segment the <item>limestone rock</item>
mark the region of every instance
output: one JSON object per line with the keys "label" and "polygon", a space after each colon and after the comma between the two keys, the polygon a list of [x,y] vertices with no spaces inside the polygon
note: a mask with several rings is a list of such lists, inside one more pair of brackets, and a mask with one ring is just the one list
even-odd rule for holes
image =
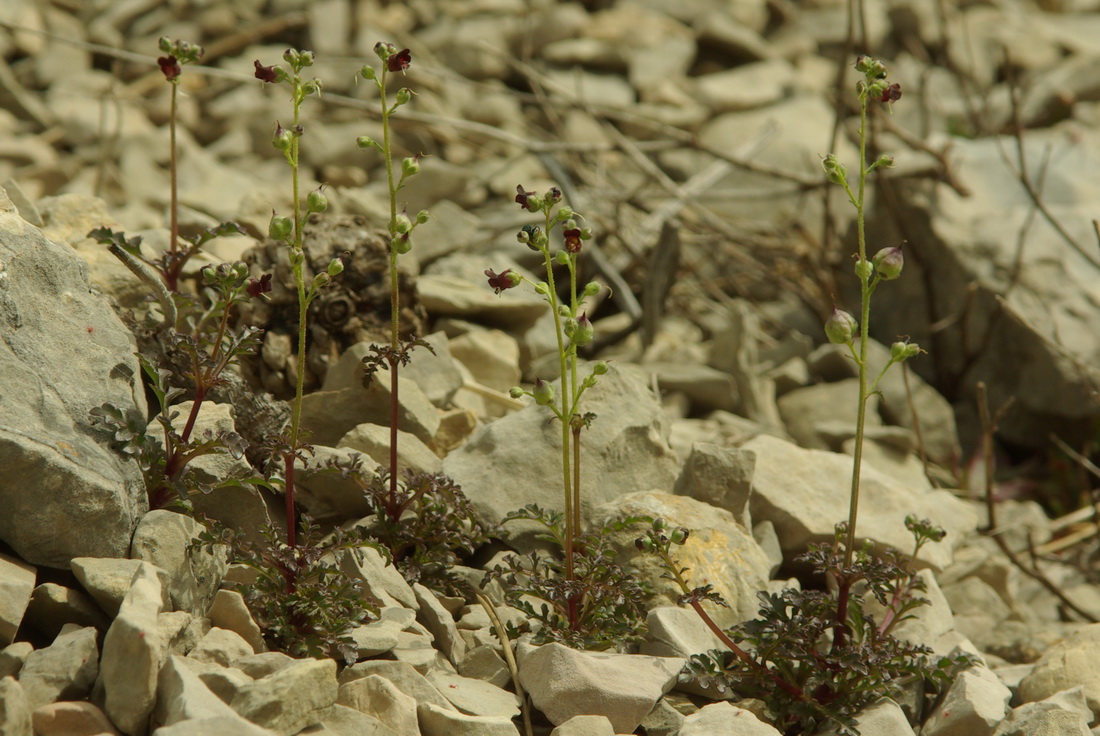
{"label": "limestone rock", "polygon": [[174,610],[181,610],[196,615],[206,615],[227,568],[224,550],[216,546],[212,554],[203,548],[192,546],[192,542],[204,528],[191,518],[175,512],[159,509],[150,512],[144,516],[135,531],[132,544],[131,557],[149,562],[166,571],[170,580],[168,588]]}
{"label": "limestone rock", "polygon": [[577,715],[554,728],[549,736],[615,736],[614,728],[611,723],[605,716],[591,715]]}
{"label": "limestone rock", "polygon": [[104,693],[104,710],[114,724],[129,736],[144,736],[147,732],[149,717],[155,705],[157,680],[160,667],[160,645],[157,620],[162,604],[161,585],[154,567],[146,563],[139,568],[114,620],[104,639],[98,685]]}
{"label": "limestone rock", "polygon": [[309,659],[298,661],[266,677],[242,687],[229,704],[238,714],[257,724],[270,729],[283,736],[290,736],[318,720],[319,711],[334,704],[337,698],[336,662],[330,659],[318,660]]}
{"label": "limestone rock", "polygon": [[[6,377],[1,412],[5,418],[0,435],[0,464],[6,471],[0,482],[0,536],[25,562],[67,569],[72,556],[126,557],[131,534],[147,503],[139,469],[109,448],[105,433],[94,428],[89,411],[108,401],[123,410],[145,414],[144,395],[132,388],[131,379],[138,374],[133,339],[104,298],[91,291],[85,263],[70,249],[47,239],[10,209],[0,210],[0,314],[6,339],[0,352],[0,373]],[[73,361],[74,350],[82,359]]]}
{"label": "limestone rock", "polygon": [[1012,694],[994,674],[984,667],[971,667],[959,673],[936,710],[925,724],[924,732],[932,736],[980,736],[992,734],[997,725],[1005,717]]}
{"label": "limestone rock", "polygon": [[119,732],[99,707],[91,703],[64,701],[38,708],[31,715],[34,732],[40,736],[68,736],[72,735],[121,736]]}
{"label": "limestone rock", "polygon": [[577,651],[556,643],[535,647],[522,643],[518,648],[519,679],[535,704],[556,726],[577,715],[604,715],[611,721],[617,733],[628,733],[635,730],[660,696],[672,688],[685,659]]}
{"label": "limestone rock", "polygon": [[755,457],[752,452],[723,447],[709,443],[695,443],[674,486],[674,493],[687,496],[730,512],[746,528],[753,528],[749,511],[749,501]]}
{"label": "limestone rock", "polygon": [[31,711],[27,696],[19,683],[11,676],[0,678],[0,732],[8,736],[32,736],[32,722]]}
{"label": "limestone rock", "polygon": [[264,652],[266,647],[260,630],[247,607],[240,592],[222,589],[217,591],[212,604],[207,614],[213,626],[232,631],[238,634],[247,642],[254,652]]}
{"label": "limestone rock", "polygon": [[[672,488],[678,463],[667,443],[668,422],[645,382],[635,372],[619,366],[600,378],[599,384],[585,392],[583,410],[597,414],[590,428],[583,432],[581,446],[581,495],[582,515],[590,520],[593,507],[638,488]],[[482,521],[497,524],[506,512],[533,502],[550,509],[562,510],[561,429],[547,409],[533,404],[479,429],[465,445],[449,454],[443,462],[443,472],[459,483]],[[521,482],[501,483],[502,475],[518,468],[523,469]]]}
{"label": "limestone rock", "polygon": [[65,629],[48,647],[32,651],[27,657],[19,673],[19,680],[31,710],[61,700],[81,700],[89,694],[98,674],[99,651],[97,644],[97,631],[91,627]]}
{"label": "limestone rock", "polygon": [[[743,444],[741,449],[754,451],[757,457],[753,481],[754,492],[750,502],[753,518],[772,520],[785,553],[800,553],[810,541],[832,541],[834,524],[846,519],[850,492],[852,459],[846,455],[803,449],[782,440],[762,435]],[[903,524],[907,514],[928,519],[948,532],[942,543],[925,545],[918,559],[934,568],[943,569],[951,560],[953,546],[958,544],[966,532],[975,529],[977,516],[970,505],[944,490],[920,491],[899,485],[873,468],[862,468],[858,536],[905,550],[912,545],[912,537]]]}
{"label": "limestone rock", "polygon": [[339,687],[337,704],[349,707],[379,719],[395,732],[396,736],[419,736],[420,732],[417,723],[417,701],[403,692],[387,679],[379,675],[368,676],[343,683]]}
{"label": "limestone rock", "polygon": [[[123,599],[130,589],[134,576],[143,565],[150,564],[138,559],[89,558],[81,557],[72,559],[71,568],[76,578],[100,607],[111,617],[117,615]],[[168,588],[170,582],[167,572],[156,567],[161,583],[163,599],[163,608],[167,609],[172,605]]]}
{"label": "limestone rock", "polygon": [[725,702],[711,704],[686,717],[680,732],[681,736],[775,736],[780,733],[773,727],[760,721],[752,712]]}
{"label": "limestone rock", "polygon": [[422,736],[519,736],[519,730],[510,718],[501,716],[495,717],[479,717],[443,709],[431,703],[418,705],[418,716]]}
{"label": "limestone rock", "polygon": [[35,586],[36,574],[35,568],[7,555],[0,555],[0,645],[5,646],[12,643],[31,598]]}
{"label": "limestone rock", "polygon": [[[600,520],[626,516],[646,516],[665,519],[674,525],[689,528],[690,534],[685,544],[675,548],[674,555],[680,565],[689,567],[691,579],[698,584],[708,581],[726,598],[729,609],[706,602],[704,606],[720,625],[729,626],[755,617],[760,605],[755,593],[766,587],[771,562],[751,533],[738,523],[730,512],[690,498],[652,491],[627,494],[598,508]],[[655,587],[656,599],[666,604],[672,604],[680,595],[679,588],[671,581],[662,578],[663,569],[654,555],[640,553],[633,543],[645,530],[640,526],[612,534],[619,561],[627,563]]]}
{"label": "limestone rock", "polygon": [[1100,624],[1091,624],[1047,650],[1036,665],[1034,671],[1020,682],[1018,694],[1022,701],[1029,702],[1044,700],[1061,691],[1077,686],[1081,686],[1090,709],[1095,713],[1100,711]]}

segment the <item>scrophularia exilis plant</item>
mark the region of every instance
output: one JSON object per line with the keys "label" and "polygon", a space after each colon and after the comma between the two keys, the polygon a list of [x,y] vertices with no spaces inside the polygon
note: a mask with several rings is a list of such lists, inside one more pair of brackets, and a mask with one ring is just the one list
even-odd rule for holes
{"label": "scrophularia exilis plant", "polygon": [[[865,226],[865,190],[869,175],[877,169],[893,166],[893,158],[883,154],[871,162],[867,162],[867,150],[869,109],[872,104],[890,105],[901,98],[900,84],[887,82],[887,70],[881,61],[862,54],[856,61],[856,69],[864,75],[857,85],[860,106],[859,145],[859,163],[855,192],[849,182],[847,168],[832,153],[824,158],[823,167],[829,181],[842,187],[856,212],[857,242],[855,273],[860,285],[860,319],[836,308],[825,324],[824,332],[831,343],[846,345],[858,368],[859,391],[849,510],[844,547],[844,567],[850,567],[855,550],[865,424],[868,398],[876,392],[880,380],[894,363],[900,363],[922,352],[918,345],[902,340],[891,345],[891,358],[872,382],[869,375],[868,356],[868,329],[872,295],[880,283],[898,278],[905,264],[901,246],[891,246],[882,249],[868,259]],[[846,607],[852,583],[838,579],[838,604],[836,637],[842,644],[845,634]]]}
{"label": "scrophularia exilis plant", "polygon": [[[704,601],[723,602],[708,584],[694,589],[672,555],[672,547],[686,543],[689,530],[673,527],[659,518],[636,544],[640,550],[656,554],[682,594],[679,602],[691,605],[729,651],[693,656],[684,675],[720,689],[730,688],[742,695],[763,698],[776,716],[778,726],[787,733],[802,733],[830,723],[844,733],[856,733],[851,720],[859,709],[916,677],[931,685],[944,685],[952,668],[966,664],[961,658],[930,661],[928,648],[902,642],[892,635],[895,626],[927,601],[918,596],[924,585],[913,564],[924,543],[941,540],[945,533],[927,521],[906,518],[906,525],[915,538],[914,548],[907,558],[893,550],[878,554],[869,540],[857,548],[855,531],[867,400],[889,367],[921,352],[917,345],[899,340],[892,346],[890,360],[872,382],[868,374],[868,336],[864,328],[869,322],[871,296],[881,282],[899,278],[904,264],[901,247],[885,247],[868,259],[864,226],[864,195],[867,176],[877,168],[890,166],[893,160],[885,155],[868,164],[866,157],[868,109],[871,104],[889,104],[901,98],[900,85],[886,81],[886,68],[878,61],[861,55],[855,67],[864,75],[858,86],[860,105],[860,163],[855,192],[849,183],[847,169],[831,154],[822,161],[828,180],[842,187],[856,211],[858,246],[855,269],[861,288],[860,320],[836,308],[823,328],[830,343],[847,345],[859,369],[859,401],[848,521],[837,525],[832,544],[811,545],[800,559],[836,582],[836,592],[785,590],[780,593],[760,593],[760,616],[724,633],[701,606]],[[852,592],[861,583],[885,611],[877,623],[865,605],[864,595]]]}
{"label": "scrophularia exilis plant", "polygon": [[301,411],[306,369],[309,306],[319,295],[321,290],[343,271],[344,265],[340,259],[333,259],[325,271],[314,275],[308,282],[305,271],[304,226],[309,215],[326,211],[328,203],[321,187],[308,192],[304,209],[300,193],[300,140],[304,133],[301,117],[301,106],[309,96],[321,94],[322,82],[315,78],[305,78],[301,73],[313,64],[313,52],[289,49],[282,55],[290,71],[278,65],[263,66],[258,59],[254,63],[255,77],[264,83],[289,85],[291,91],[292,117],[289,129],[276,122],[271,144],[283,154],[291,171],[292,204],[293,212],[291,218],[273,213],[269,226],[269,238],[286,243],[298,298],[298,329],[296,349],[296,385],[291,407],[291,417],[281,454],[284,468],[285,500],[287,523],[287,543],[292,548],[296,547],[295,460],[304,460],[305,445],[302,440]]}
{"label": "scrophularia exilis plant", "polygon": [[429,220],[429,212],[421,210],[411,219],[404,209],[398,211],[398,194],[409,178],[420,172],[420,155],[402,157],[399,174],[396,170],[391,121],[393,113],[412,99],[413,93],[408,87],[400,87],[390,100],[389,83],[393,75],[406,73],[412,62],[412,52],[381,41],[373,49],[382,63],[380,73],[369,63],[361,69],[360,76],[376,85],[380,98],[382,141],[361,135],[356,141],[360,149],[380,152],[384,160],[389,201],[389,258],[390,314],[389,345],[371,345],[373,354],[364,358],[364,386],[368,388],[380,369],[388,369],[390,380],[389,466],[379,467],[369,480],[357,471],[354,476],[363,488],[374,517],[367,533],[383,547],[398,570],[408,579],[451,594],[461,592],[458,578],[451,571],[459,552],[470,553],[487,541],[486,533],[475,517],[472,506],[457,484],[442,474],[417,473],[409,469],[403,475],[398,472],[399,368],[409,364],[414,347],[433,348],[417,335],[401,336],[400,326],[401,301],[398,267],[399,257],[411,251],[413,231]]}
{"label": "scrophularia exilis plant", "polygon": [[[528,211],[541,216],[541,225],[527,224],[517,233],[517,240],[542,256],[547,280],[535,283],[512,269],[484,271],[489,284],[497,294],[528,281],[549,304],[554,321],[559,363],[560,391],[549,381],[537,378],[532,389],[512,388],[512,398],[528,396],[549,409],[560,423],[563,513],[548,512],[535,505],[506,515],[505,521],[520,519],[539,521],[547,530],[550,540],[562,548],[562,563],[537,555],[508,557],[508,568],[499,567],[489,575],[503,578],[515,604],[543,623],[542,636],[575,646],[602,648],[619,645],[640,635],[644,587],[631,579],[627,571],[611,563],[601,542],[609,532],[639,519],[625,519],[595,534],[583,532],[581,512],[581,435],[596,416],[580,410],[582,397],[608,370],[607,362],[597,361],[582,378],[578,363],[578,350],[594,340],[594,328],[584,309],[584,300],[597,294],[601,288],[596,281],[578,288],[578,260],[585,241],[592,238],[591,229],[580,224],[583,218],[566,203],[558,186],[537,194],[517,185],[516,203]],[[565,269],[568,279],[564,298],[560,296],[554,266]],[[537,610],[522,596],[537,595],[550,603]],[[562,246],[553,245],[551,235],[558,228]]]}

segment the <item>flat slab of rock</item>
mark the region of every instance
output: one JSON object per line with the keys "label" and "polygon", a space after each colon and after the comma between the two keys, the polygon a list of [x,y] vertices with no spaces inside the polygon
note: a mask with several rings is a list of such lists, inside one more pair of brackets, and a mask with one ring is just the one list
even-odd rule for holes
{"label": "flat slab of rock", "polygon": [[604,715],[611,721],[616,733],[629,733],[634,731],[659,698],[674,685],[685,658],[576,651],[555,642],[538,647],[521,643],[518,649],[518,661],[520,682],[531,697],[533,704],[543,712],[552,723],[559,725],[578,715]]}
{"label": "flat slab of rock", "polygon": [[[831,542],[835,524],[847,519],[851,483],[852,459],[849,455],[806,449],[770,436],[760,435],[743,444],[741,449],[755,452],[756,458],[750,507],[753,518],[771,520],[785,554],[800,553],[810,542]],[[863,465],[857,536],[904,550],[911,548],[913,538],[904,525],[905,517],[910,514],[929,520],[948,531],[945,540],[938,544],[925,544],[918,559],[938,570],[951,563],[954,548],[966,533],[976,528],[977,516],[971,505],[945,490],[922,491],[901,485],[872,467]]]}
{"label": "flat slab of rock", "polygon": [[[581,410],[593,412],[598,416],[581,435],[581,513],[590,520],[593,507],[639,488],[672,488],[680,467],[667,441],[669,427],[667,418],[644,378],[644,373],[622,366],[607,373],[583,397]],[[476,431],[467,443],[444,458],[443,472],[460,484],[481,520],[495,525],[507,512],[535,502],[546,509],[562,510],[561,428],[548,408],[532,404]],[[579,375],[587,375],[587,366],[580,366]]]}

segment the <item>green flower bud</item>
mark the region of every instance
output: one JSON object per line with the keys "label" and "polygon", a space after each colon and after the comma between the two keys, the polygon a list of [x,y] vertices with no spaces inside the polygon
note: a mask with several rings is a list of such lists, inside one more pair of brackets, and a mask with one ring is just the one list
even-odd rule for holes
{"label": "green flower bud", "polygon": [[357,145],[360,149],[364,149],[373,148],[380,149],[379,144],[372,138],[366,135],[357,137],[356,141]]}
{"label": "green flower bud", "polygon": [[405,234],[396,236],[391,239],[391,248],[399,255],[407,254],[411,249],[411,243],[407,233]]}
{"label": "green flower bud", "polygon": [[328,266],[327,271],[330,277],[334,277],[342,273],[345,268],[343,261],[339,258],[334,258]]}
{"label": "green flower bud", "polygon": [[835,184],[842,185],[846,182],[846,168],[837,158],[834,154],[829,154],[823,159],[822,164],[828,181]]}
{"label": "green flower bud", "polygon": [[[573,218],[575,213],[569,205],[562,205],[557,212],[556,219],[560,222],[568,221]],[[570,229],[577,226],[574,224],[570,225],[565,226]]]}
{"label": "green flower bud", "polygon": [[546,297],[549,293],[549,286],[544,280],[535,285],[535,292]]}
{"label": "green flower bud", "polygon": [[402,160],[402,175],[408,177],[419,173],[420,169],[419,156],[407,157]]}
{"label": "green flower bud", "polygon": [[412,223],[406,213],[402,212],[397,214],[392,225],[393,233],[403,235],[409,233],[412,227]]}
{"label": "green flower bud", "polygon": [[872,262],[865,260],[860,260],[856,262],[854,269],[855,273],[862,283],[869,280],[874,271],[874,265]]}
{"label": "green flower bud", "polygon": [[323,272],[315,275],[312,284],[313,290],[318,290],[330,283],[332,279],[328,273]]}
{"label": "green flower bud", "polygon": [[302,92],[305,97],[313,94],[320,94],[323,86],[321,80],[317,79],[313,79],[302,83]]}
{"label": "green flower bud", "polygon": [[430,217],[430,213],[426,210],[421,210],[417,213],[416,220],[416,224],[423,224],[429,221]]}
{"label": "green flower bud", "polygon": [[206,266],[201,269],[201,273],[205,283],[212,283],[216,280],[217,272],[214,266]]}
{"label": "green flower bud", "polygon": [[299,53],[299,60],[298,62],[301,68],[312,66],[314,62],[314,55],[312,51],[304,50]]}
{"label": "green flower bud", "polygon": [[243,262],[237,262],[234,267],[234,276],[236,280],[240,281],[246,278],[250,272],[248,265]]}
{"label": "green flower bud", "polygon": [[364,65],[360,71],[361,76],[366,79],[372,81],[376,79],[376,71],[372,66],[368,65]]}
{"label": "green flower bud", "polygon": [[671,532],[670,540],[673,544],[680,545],[685,544],[691,532],[686,528],[682,527],[678,527]]}
{"label": "green flower bud", "polygon": [[895,160],[893,156],[887,154],[883,154],[878,157],[874,163],[874,168],[892,168],[895,164]]}
{"label": "green flower bud", "polygon": [[562,250],[555,253],[555,259],[559,265],[567,265],[570,259],[570,255],[568,251]]}
{"label": "green flower bud", "polygon": [[172,43],[170,38],[166,36],[161,36],[158,41],[158,46],[161,52],[165,54],[171,54],[173,51]]}
{"label": "green flower bud", "polygon": [[293,228],[293,224],[290,218],[279,216],[273,214],[269,224],[269,237],[274,240],[286,241],[290,238]]}
{"label": "green flower bud", "polygon": [[307,210],[311,213],[317,213],[325,211],[328,206],[328,202],[327,198],[323,193],[320,187],[310,192],[307,196]]}
{"label": "green flower bud", "polygon": [[403,105],[409,102],[411,98],[412,92],[408,87],[402,87],[397,92],[395,96],[395,103],[398,105]]}
{"label": "green flower bud", "polygon": [[574,345],[581,346],[589,344],[594,337],[594,327],[590,321],[583,312],[578,319],[566,322],[565,330]]}
{"label": "green flower bud", "polygon": [[545,406],[553,402],[555,395],[554,385],[541,379],[537,378],[532,394],[537,404]]}
{"label": "green flower bud", "polygon": [[292,268],[299,268],[303,265],[305,258],[303,249],[294,247],[296,248],[291,248],[289,258]]}
{"label": "green flower bud", "polygon": [[852,315],[844,311],[834,308],[832,314],[825,324],[824,329],[827,337],[831,344],[849,344],[852,340],[858,325],[858,323]]}
{"label": "green flower bud", "polygon": [[609,367],[607,363],[603,361],[599,361],[593,365],[592,369],[593,375],[603,375],[607,373],[609,369]]}
{"label": "green flower bud", "polygon": [[284,152],[290,149],[292,142],[292,133],[277,123],[275,131],[272,140],[272,145],[277,149]]}
{"label": "green flower bud", "polygon": [[894,246],[881,249],[872,257],[872,262],[878,275],[884,280],[892,280],[898,278],[902,271],[904,264],[904,258],[901,246]]}
{"label": "green flower bud", "polygon": [[517,386],[511,388],[509,392],[509,396],[513,399],[520,399],[525,393],[523,389]]}
{"label": "green flower bud", "polygon": [[902,362],[910,358],[915,356],[921,352],[918,344],[900,341],[892,344],[891,349],[891,360],[894,362]]}
{"label": "green flower bud", "polygon": [[396,53],[397,49],[393,44],[385,42],[377,42],[373,48],[374,52],[382,61],[386,61],[392,54]]}
{"label": "green flower bud", "polygon": [[582,293],[582,297],[591,297],[595,296],[600,292],[601,286],[598,282],[593,281],[586,284]]}

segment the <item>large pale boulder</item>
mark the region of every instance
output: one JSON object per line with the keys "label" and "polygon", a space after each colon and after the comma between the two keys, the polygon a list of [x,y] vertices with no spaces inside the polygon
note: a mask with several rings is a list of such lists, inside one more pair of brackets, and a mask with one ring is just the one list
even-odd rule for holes
{"label": "large pale boulder", "polygon": [[0,343],[0,374],[5,378],[0,400],[0,466],[5,469],[0,481],[0,539],[29,563],[66,568],[72,556],[127,557],[131,534],[147,504],[139,467],[108,447],[109,437],[94,428],[88,411],[106,402],[143,417],[146,409],[142,390],[133,391],[133,376],[138,375],[134,341],[105,298],[92,291],[85,262],[69,247],[51,241],[18,216],[7,195],[0,190],[0,329],[6,338]]}
{"label": "large pale boulder", "polygon": [[[668,442],[669,421],[640,371],[631,370],[628,366],[616,366],[583,395],[580,410],[597,416],[581,434],[581,513],[589,519],[595,506],[644,487],[671,490],[680,469]],[[482,522],[497,523],[508,512],[534,502],[547,509],[562,510],[561,426],[548,408],[533,404],[477,430],[467,443],[444,458],[443,472],[460,484]],[[580,366],[579,375],[587,375],[587,366]]]}

